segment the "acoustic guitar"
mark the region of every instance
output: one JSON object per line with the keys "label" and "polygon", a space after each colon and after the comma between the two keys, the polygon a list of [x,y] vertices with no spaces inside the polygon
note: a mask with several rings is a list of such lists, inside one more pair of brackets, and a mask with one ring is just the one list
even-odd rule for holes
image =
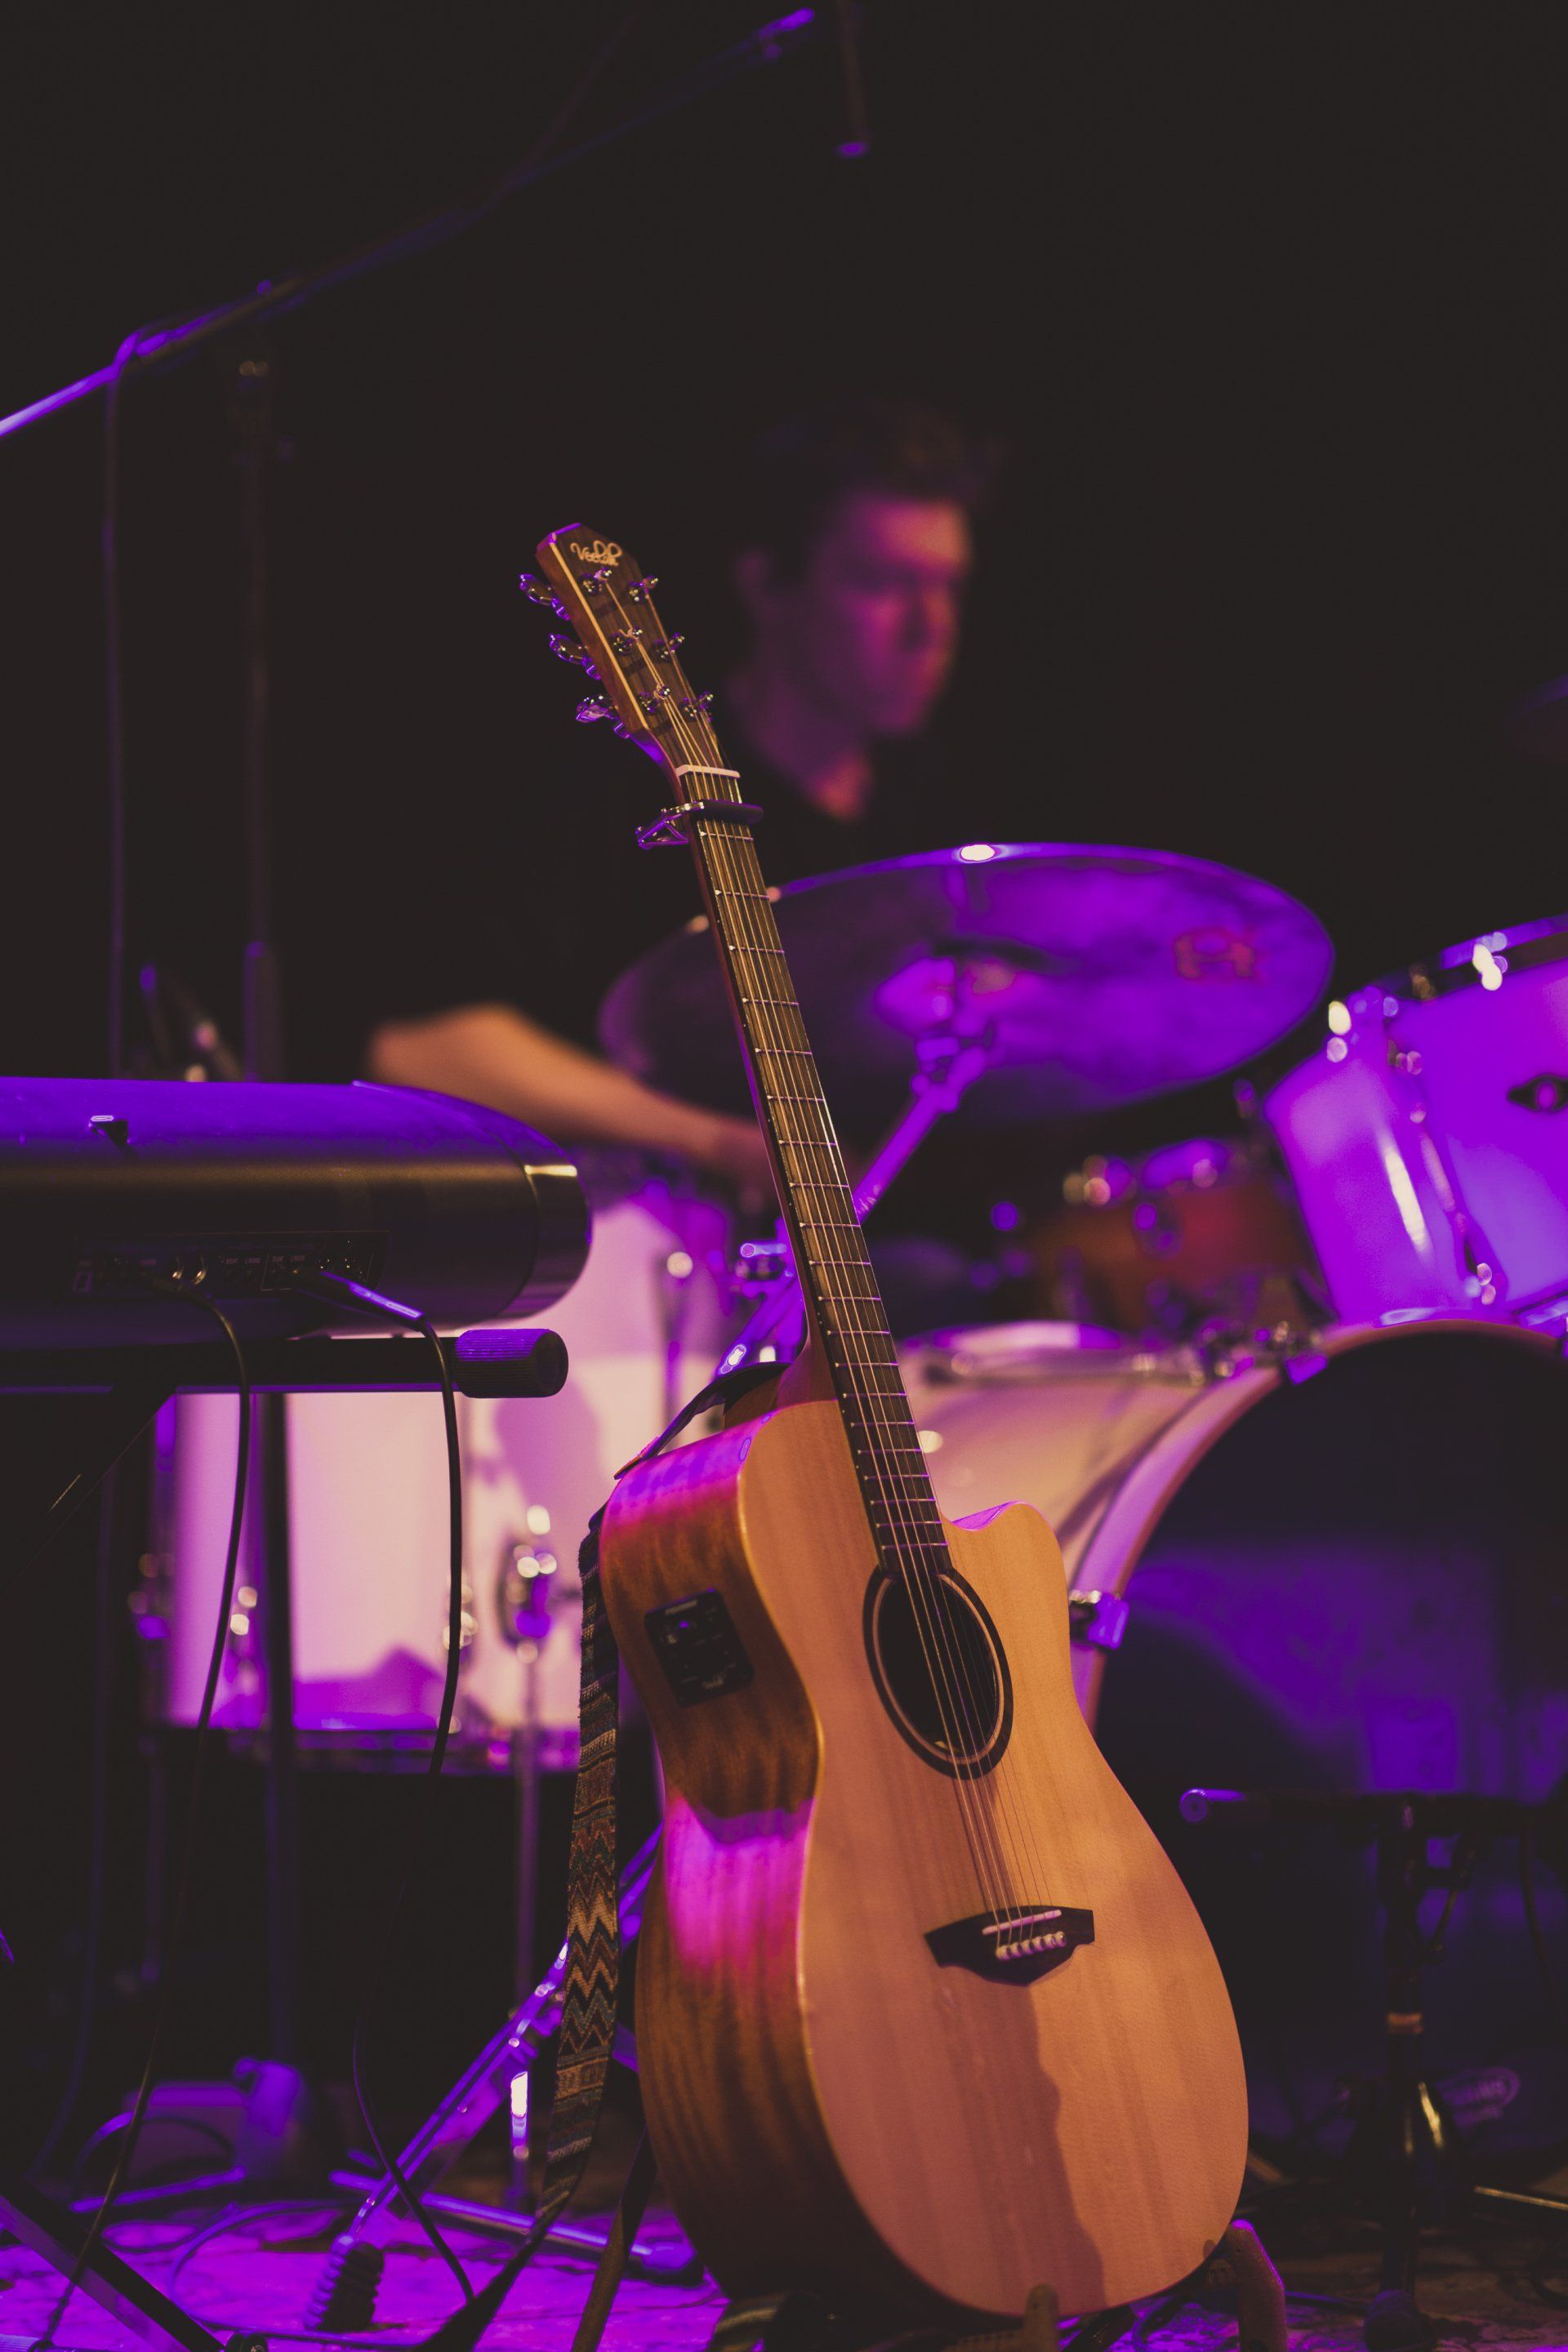
{"label": "acoustic guitar", "polygon": [[552,641],[599,686],[578,716],[610,719],[665,770],[673,805],[639,837],[689,845],[808,1308],[809,1340],[770,1407],[625,1475],[605,1514],[600,1551],[606,1610],[656,1735],[668,1791],[660,1873],[643,1927],[636,1984],[641,2084],[655,2154],[682,2223],[713,2274],[733,2294],[795,2285],[971,2320],[1017,2315],[1038,2283],[1079,2314],[1161,2291],[1200,2264],[1231,2221],[1246,2158],[1247,2105],[1240,2051],[1226,1990],[1206,1936],[1169,1861],[1100,1755],[1074,1700],[1061,1555],[1042,1517],[1014,1503],[951,1525],[940,1517],[836,1136],[786,967],[752,832],[755,817],[637,566],[622,544],[579,526],[546,539],[535,587],[575,632]]}

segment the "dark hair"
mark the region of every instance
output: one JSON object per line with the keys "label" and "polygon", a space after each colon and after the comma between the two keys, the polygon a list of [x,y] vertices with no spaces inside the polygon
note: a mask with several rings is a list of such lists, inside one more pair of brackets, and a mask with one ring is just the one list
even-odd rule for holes
{"label": "dark hair", "polygon": [[838,399],[777,423],[757,438],[740,482],[732,529],[735,547],[765,551],[781,576],[797,576],[838,501],[855,492],[867,491],[911,499],[957,503],[972,513],[982,504],[997,467],[999,452],[940,411],[909,400],[858,395]]}

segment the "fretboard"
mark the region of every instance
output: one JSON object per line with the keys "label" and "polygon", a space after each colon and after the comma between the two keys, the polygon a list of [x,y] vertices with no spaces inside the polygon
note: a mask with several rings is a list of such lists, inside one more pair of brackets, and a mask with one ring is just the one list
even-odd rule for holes
{"label": "fretboard", "polygon": [[[711,925],[740,1029],[755,1100],[773,1160],[801,1285],[823,1343],[870,1521],[885,1566],[902,1571],[932,1570],[945,1554],[940,1518],[835,1129],[801,1015],[753,841],[744,823],[693,818],[688,827]],[[688,776],[688,801],[740,799],[740,788],[728,779]]]}

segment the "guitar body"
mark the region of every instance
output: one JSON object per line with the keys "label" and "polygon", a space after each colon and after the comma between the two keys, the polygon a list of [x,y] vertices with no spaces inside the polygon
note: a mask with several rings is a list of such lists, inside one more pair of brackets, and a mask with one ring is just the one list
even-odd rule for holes
{"label": "guitar body", "polygon": [[[1244,2168],[1247,2109],[1239,2046],[1218,1964],[1177,1875],[1096,1748],[1071,1691],[1064,1576],[1054,1538],[1035,1511],[1016,1505],[947,1529],[949,1554],[1005,1661],[1008,1722],[994,1762],[970,1780],[933,1764],[874,1665],[878,1557],[838,1407],[833,1400],[791,1404],[640,1466],[620,1483],[602,1531],[604,1592],[618,1642],[651,1718],[667,1779],[661,1873],[638,1952],[637,2021],[647,2119],[661,2172],[703,2260],[731,2292],[797,2284],[984,2317],[1018,2314],[1034,2285],[1050,2283],[1067,2311],[1088,2312],[1163,2289],[1198,2266],[1230,2222]],[[1076,1922],[1086,1941],[1039,1964],[984,1972],[984,1925],[942,1966],[927,1935],[986,1914],[973,1853],[977,1835],[988,1863],[1005,1863],[1009,1904]],[[665,1657],[679,1603],[717,1594],[731,1629],[716,1641],[708,1601],[682,1704]],[[690,1695],[718,1658],[719,1695]]]}

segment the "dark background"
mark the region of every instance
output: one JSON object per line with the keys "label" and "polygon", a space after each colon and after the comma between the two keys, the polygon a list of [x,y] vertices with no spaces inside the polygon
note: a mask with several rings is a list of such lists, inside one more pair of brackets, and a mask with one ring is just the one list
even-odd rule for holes
{"label": "dark background", "polygon": [[[964,10],[882,0],[866,12],[872,156],[838,162],[841,101],[831,45],[754,75],[513,204],[460,243],[336,293],[275,329],[281,421],[296,447],[273,498],[275,767],[285,947],[301,981],[288,1003],[292,1067],[327,1074],[332,940],[353,938],[356,867],[409,851],[420,875],[486,873],[487,826],[520,798],[538,811],[537,859],[514,877],[520,930],[549,877],[550,780],[573,697],[510,584],[541,530],[585,512],[623,536],[660,572],[699,676],[717,677],[731,642],[717,565],[725,461],[758,419],[847,383],[923,392],[1012,446],[947,720],[970,831],[983,804],[1016,835],[1177,847],[1251,867],[1308,900],[1339,943],[1343,986],[1483,927],[1552,913],[1563,899],[1555,776],[1503,751],[1497,724],[1510,698],[1568,666],[1562,554],[1568,463],[1561,257],[1568,185],[1560,114],[1568,26],[1556,11],[1049,5]],[[0,401],[9,407],[107,358],[133,324],[207,305],[478,184],[530,148],[620,9],[333,5],[14,10],[6,38],[8,287]],[[218,362],[206,359],[125,396],[123,529],[133,957],[158,953],[235,1027],[244,904],[238,845],[237,499]],[[1,1062],[28,1069],[102,1066],[106,846],[101,646],[96,574],[101,413],[96,401],[0,446],[12,617],[4,705],[13,850]],[[586,130],[758,16],[730,0],[674,0],[642,14],[574,128]]]}
{"label": "dark background", "polygon": [[[271,499],[276,808],[290,1067],[330,1076],[368,897],[392,929],[425,919],[412,876],[496,887],[488,845],[504,808],[535,813],[535,850],[513,887],[521,936],[550,878],[552,773],[574,696],[511,585],[542,530],[585,514],[658,570],[701,683],[718,677],[734,640],[718,569],[727,465],[761,419],[844,385],[920,392],[1009,444],[958,681],[942,721],[963,797],[952,830],[1179,848],[1251,868],[1308,901],[1337,940],[1343,987],[1479,929],[1554,913],[1568,898],[1556,774],[1506,751],[1498,727],[1510,698],[1568,667],[1563,553],[1568,447],[1563,255],[1568,234],[1567,17],[1556,10],[1073,5],[970,7],[870,0],[864,39],[873,153],[841,163],[842,97],[830,46],[756,74],[506,208],[461,242],[334,294],[274,330],[282,424],[294,446]],[[12,8],[4,33],[0,212],[8,226],[0,409],[104,362],[132,325],[199,309],[477,185],[528,151],[620,13],[599,0],[115,7],[67,4]],[[126,392],[122,453],[132,956],[162,958],[237,1032],[244,899],[239,840],[237,493],[218,361]],[[90,1073],[104,1066],[108,885],[103,654],[97,576],[102,416],[96,401],[0,445],[0,536],[8,588],[0,724],[8,812],[0,1067]],[[9,2112],[34,2129],[64,2074],[71,1972],[58,1958],[82,1909],[91,1541],[5,1602],[6,1809],[32,1835],[9,1874],[26,2083]],[[643,12],[575,126],[589,129],[763,13],[731,0],[668,0]],[[208,2066],[260,2038],[253,1887],[235,1864],[222,1926],[248,1975],[207,1950],[208,2021],[174,2056]],[[141,1802],[121,1786],[110,2084],[132,2072]],[[237,1784],[221,1807],[214,1853],[254,1852],[253,1790]],[[1196,1108],[1167,1101],[1138,1115],[1146,1139],[1193,1130]],[[500,1964],[464,1981],[481,2031],[506,1990]],[[365,1831],[322,1802],[311,1811],[327,1856]]]}

